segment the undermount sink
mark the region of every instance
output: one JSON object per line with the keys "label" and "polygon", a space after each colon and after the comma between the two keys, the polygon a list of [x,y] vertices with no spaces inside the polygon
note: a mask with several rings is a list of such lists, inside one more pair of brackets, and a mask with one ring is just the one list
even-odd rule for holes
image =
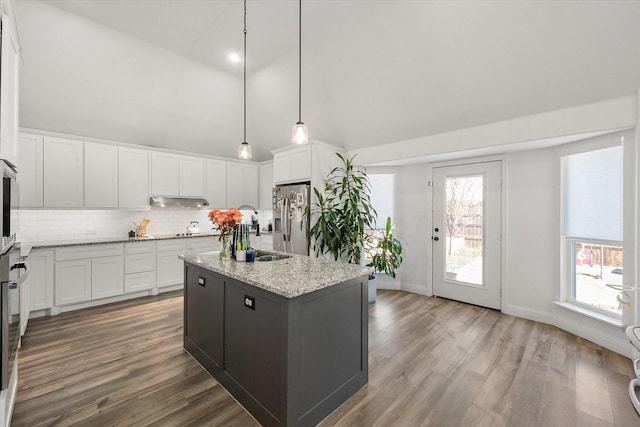
{"label": "undermount sink", "polygon": [[288,255],[280,254],[275,252],[257,249],[256,251],[255,249],[255,260],[258,261],[263,261],[259,258],[264,256],[267,257],[273,257],[270,259],[265,259],[264,261],[280,260],[283,259],[289,258],[292,256]]}

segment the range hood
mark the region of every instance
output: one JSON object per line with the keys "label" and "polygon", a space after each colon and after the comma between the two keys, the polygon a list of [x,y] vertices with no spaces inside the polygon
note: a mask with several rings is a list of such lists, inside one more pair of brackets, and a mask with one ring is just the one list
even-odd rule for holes
{"label": "range hood", "polygon": [[199,207],[209,206],[208,201],[203,198],[193,198],[171,197],[150,197],[150,206],[155,207]]}

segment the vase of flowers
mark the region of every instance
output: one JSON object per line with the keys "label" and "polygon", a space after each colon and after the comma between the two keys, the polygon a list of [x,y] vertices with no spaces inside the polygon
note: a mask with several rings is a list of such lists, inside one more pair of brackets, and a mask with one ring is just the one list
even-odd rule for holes
{"label": "vase of flowers", "polygon": [[225,211],[216,209],[209,212],[208,217],[215,227],[214,229],[220,232],[219,240],[220,244],[219,260],[226,260],[230,259],[230,250],[229,239],[237,224],[241,223],[243,215],[237,208],[231,208]]}

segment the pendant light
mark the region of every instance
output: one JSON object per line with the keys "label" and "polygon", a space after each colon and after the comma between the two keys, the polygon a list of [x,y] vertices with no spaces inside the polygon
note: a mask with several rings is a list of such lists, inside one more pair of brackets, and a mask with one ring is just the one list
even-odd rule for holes
{"label": "pendant light", "polygon": [[238,154],[240,159],[251,159],[252,156],[251,147],[246,140],[246,37],[247,33],[246,24],[246,0],[244,0],[244,27],[243,31],[244,37],[244,43],[243,66],[243,110],[244,122],[243,133],[243,142],[239,146]]}
{"label": "pendant light", "polygon": [[301,4],[302,0],[299,0],[299,71],[299,118],[297,123],[293,126],[292,131],[292,143],[297,144],[308,144],[308,128],[304,124],[301,119],[301,49],[301,36],[302,38],[301,25],[302,16],[301,9]]}

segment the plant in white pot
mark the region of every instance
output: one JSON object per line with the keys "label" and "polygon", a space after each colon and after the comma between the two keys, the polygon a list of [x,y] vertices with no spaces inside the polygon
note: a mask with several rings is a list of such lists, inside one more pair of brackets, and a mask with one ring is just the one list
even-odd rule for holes
{"label": "plant in white pot", "polygon": [[[402,243],[392,234],[392,225],[391,218],[387,217],[385,229],[383,233],[377,241],[377,244],[369,250],[371,257],[371,261],[367,266],[374,267],[375,272],[383,273],[395,280],[396,274],[396,270],[401,264],[403,260],[402,255]],[[374,302],[376,293],[375,275],[369,279],[369,302]]]}

